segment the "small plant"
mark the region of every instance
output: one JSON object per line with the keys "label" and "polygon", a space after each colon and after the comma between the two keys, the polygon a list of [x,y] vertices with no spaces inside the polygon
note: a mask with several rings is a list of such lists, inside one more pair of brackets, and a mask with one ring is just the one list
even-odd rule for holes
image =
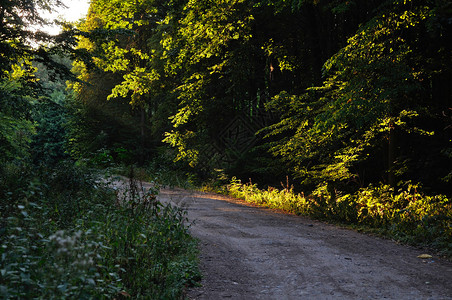
{"label": "small plant", "polygon": [[131,296],[140,298],[145,297],[152,299],[171,299],[180,298],[185,287],[193,284],[199,279],[200,274],[197,268],[197,259],[196,242],[191,238],[185,225],[186,218],[184,210],[168,205],[164,205],[155,198],[159,188],[155,186],[147,190],[143,187],[142,183],[131,176],[128,183],[123,192],[118,193],[122,199],[118,199],[118,213],[113,214],[114,221],[104,234],[115,248],[116,262],[123,271],[121,277]]}

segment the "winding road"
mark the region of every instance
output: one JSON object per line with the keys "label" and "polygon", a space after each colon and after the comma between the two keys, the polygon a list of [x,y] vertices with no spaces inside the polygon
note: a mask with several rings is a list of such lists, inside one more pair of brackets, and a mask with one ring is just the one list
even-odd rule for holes
{"label": "winding road", "polygon": [[435,257],[428,259],[420,259],[421,250],[396,244],[392,241],[369,236],[309,219],[251,205],[239,200],[217,195],[176,189],[162,189],[158,200],[172,203],[187,209],[191,234],[200,240],[201,259],[201,269],[204,276],[201,287],[189,290],[188,299],[374,299],[452,299],[452,263]]}

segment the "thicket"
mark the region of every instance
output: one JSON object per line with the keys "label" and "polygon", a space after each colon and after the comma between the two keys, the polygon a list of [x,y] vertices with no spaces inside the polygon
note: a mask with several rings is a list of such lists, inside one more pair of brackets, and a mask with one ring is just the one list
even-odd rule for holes
{"label": "thicket", "polygon": [[93,299],[131,298],[154,299],[180,299],[186,288],[199,280],[200,274],[197,268],[197,258],[196,241],[189,235],[184,212],[177,208],[156,201],[157,188],[142,192],[135,181],[115,193],[108,184],[91,175],[89,171],[75,167],[71,161],[59,162],[54,168],[30,169],[30,165],[7,164],[1,166],[0,173],[1,202],[0,213],[1,228],[0,233],[1,246],[0,253],[0,294],[3,299],[31,298],[48,299]]}

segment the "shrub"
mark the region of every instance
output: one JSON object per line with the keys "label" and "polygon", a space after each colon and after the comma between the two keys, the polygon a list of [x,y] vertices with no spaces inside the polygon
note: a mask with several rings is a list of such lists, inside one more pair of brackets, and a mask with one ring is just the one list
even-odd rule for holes
{"label": "shrub", "polygon": [[0,298],[5,299],[30,298],[47,299],[109,299],[125,297],[156,299],[176,299],[181,297],[186,286],[194,284],[200,277],[197,264],[196,241],[190,237],[185,221],[185,213],[180,209],[164,205],[155,199],[158,188],[142,193],[136,193],[129,190],[116,195],[123,195],[122,199],[115,199],[115,193],[105,184],[69,162],[64,162],[54,169],[42,168],[33,170],[30,166],[4,165],[0,167],[1,186],[0,237]]}

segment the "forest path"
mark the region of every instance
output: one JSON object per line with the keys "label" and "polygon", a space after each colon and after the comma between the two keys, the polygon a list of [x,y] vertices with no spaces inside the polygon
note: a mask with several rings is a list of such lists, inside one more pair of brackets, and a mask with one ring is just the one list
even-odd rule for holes
{"label": "forest path", "polygon": [[418,258],[422,251],[409,247],[398,245],[391,241],[373,237],[301,217],[251,205],[239,200],[217,195],[176,189],[162,189],[158,199],[163,202],[170,202],[186,209],[191,223],[190,231],[192,235],[200,239],[201,267],[204,277],[201,283],[202,287],[193,289],[188,292],[189,299],[388,299],[452,299],[452,263],[437,258],[427,259]]}

